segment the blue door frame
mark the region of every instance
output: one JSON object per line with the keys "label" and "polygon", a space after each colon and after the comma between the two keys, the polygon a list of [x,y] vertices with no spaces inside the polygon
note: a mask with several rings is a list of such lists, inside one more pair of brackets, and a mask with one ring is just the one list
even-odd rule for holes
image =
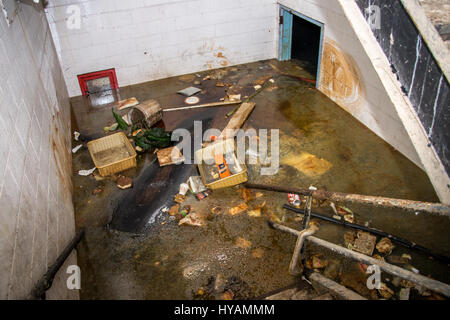
{"label": "blue door frame", "polygon": [[316,81],[316,87],[318,87],[322,54],[322,50],[324,29],[324,24],[318,21],[313,19],[293,10],[286,7],[280,4],[280,19],[282,16],[283,22],[280,26],[279,34],[279,61],[286,61],[291,59],[292,41],[293,14],[303,19],[320,27],[320,36],[319,51],[317,68]]}

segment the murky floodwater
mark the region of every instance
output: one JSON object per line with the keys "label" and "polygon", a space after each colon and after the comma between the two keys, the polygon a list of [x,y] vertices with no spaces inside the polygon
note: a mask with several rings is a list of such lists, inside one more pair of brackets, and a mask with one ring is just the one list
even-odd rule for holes
{"label": "murky floodwater", "polygon": [[[261,197],[248,202],[249,210],[258,208],[265,201],[260,217],[249,216],[246,212],[231,217],[227,210],[244,202],[237,188],[218,190],[206,199],[198,201],[192,196],[182,205],[192,205],[192,210],[203,215],[207,222],[205,227],[180,226],[158,209],[170,205],[179,183],[196,171],[195,167],[177,169],[171,168],[159,168],[154,154],[138,155],[138,167],[122,173],[134,179],[134,188],[121,191],[110,178],[104,179],[74,175],[74,199],[77,227],[87,227],[86,237],[78,249],[79,264],[82,270],[82,284],[81,297],[85,299],[178,299],[219,298],[220,294],[198,294],[199,288],[207,289],[216,278],[227,279],[237,299],[255,297],[293,283],[296,279],[287,272],[295,241],[292,236],[269,228],[266,220],[277,221],[298,229],[301,224],[296,214],[282,209],[287,195],[263,191]],[[306,187],[312,185],[326,190],[410,199],[434,202],[438,200],[425,173],[309,84],[277,73],[268,63],[275,64],[281,70],[304,77],[311,77],[293,62],[268,61],[242,65],[212,72],[219,80],[201,80],[208,73],[202,72],[200,77],[190,75],[146,83],[120,89],[120,99],[135,97],[140,101],[155,97],[165,109],[183,105],[184,98],[174,92],[201,81],[202,93],[198,94],[202,103],[215,101],[224,96],[227,87],[216,87],[216,81],[235,85],[230,90],[245,96],[254,92],[253,83],[258,78],[271,75],[276,83],[255,98],[256,107],[243,128],[280,129],[280,170],[274,176],[260,176],[260,165],[248,165],[249,182]],[[386,231],[416,242],[440,253],[449,255],[448,219],[371,208],[353,205],[349,206],[356,214],[356,222]],[[79,97],[73,99],[73,128],[78,129],[86,139],[103,136],[102,128],[114,122],[109,106],[95,106],[95,101]],[[208,126],[222,129],[226,123],[225,115],[232,107],[165,113],[162,125],[171,130],[199,118],[209,118]],[[412,257],[412,264],[424,273],[448,282],[448,266],[397,246],[392,254],[410,253]],[[330,255],[329,276],[347,283],[346,274],[358,274],[344,270],[354,268],[354,263],[345,263]],[[344,228],[322,222],[318,237],[340,244],[344,243]],[[93,168],[88,151],[84,148],[73,156],[73,171]],[[124,228],[143,231],[138,234],[117,231],[104,227],[112,221]],[[319,212],[333,214],[327,206],[313,209]],[[104,191],[94,196],[92,191],[98,187]],[[211,208],[220,207],[212,214]]]}

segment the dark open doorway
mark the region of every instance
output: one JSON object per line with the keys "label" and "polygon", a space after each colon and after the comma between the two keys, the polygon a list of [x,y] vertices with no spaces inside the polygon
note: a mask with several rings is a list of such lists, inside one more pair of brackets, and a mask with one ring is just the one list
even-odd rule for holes
{"label": "dark open doorway", "polygon": [[298,60],[299,64],[307,71],[313,75],[316,76],[318,69],[321,35],[321,27],[318,26],[293,14],[292,37],[291,58]]}
{"label": "dark open doorway", "polygon": [[280,5],[280,20],[279,61],[287,61],[293,59],[305,72],[310,74],[311,80],[315,81],[317,88],[319,81],[319,76],[324,27],[323,23],[313,19],[286,7]]}

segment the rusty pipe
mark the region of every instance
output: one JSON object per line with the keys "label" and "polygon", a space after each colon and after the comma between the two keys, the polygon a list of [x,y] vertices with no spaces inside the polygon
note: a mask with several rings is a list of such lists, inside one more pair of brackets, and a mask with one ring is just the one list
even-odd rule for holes
{"label": "rusty pipe", "polygon": [[[440,293],[450,298],[450,286],[444,283],[412,272],[390,264],[384,261],[376,259],[329,242],[310,235],[307,240],[321,247],[323,247],[348,258],[354,259],[368,265],[378,265],[380,269],[390,274],[407,280],[417,284],[435,292]],[[269,222],[270,227],[289,233],[298,237],[301,233],[294,229],[275,223]]]}
{"label": "rusty pipe", "polygon": [[351,194],[321,190],[313,190],[291,187],[275,186],[246,183],[247,188],[278,192],[287,193],[292,193],[307,196],[312,196],[316,199],[321,200],[327,200],[339,202],[347,202],[364,204],[382,208],[400,209],[417,212],[424,212],[449,217],[450,219],[450,206],[440,203],[432,203],[409,200],[389,198],[385,197]]}
{"label": "rusty pipe", "polygon": [[312,223],[308,228],[303,230],[299,232],[297,239],[296,245],[294,251],[290,264],[289,268],[289,272],[293,275],[297,275],[301,274],[301,272],[297,267],[298,259],[302,250],[304,241],[306,237],[308,237],[314,234],[318,231],[318,227],[314,224]]}

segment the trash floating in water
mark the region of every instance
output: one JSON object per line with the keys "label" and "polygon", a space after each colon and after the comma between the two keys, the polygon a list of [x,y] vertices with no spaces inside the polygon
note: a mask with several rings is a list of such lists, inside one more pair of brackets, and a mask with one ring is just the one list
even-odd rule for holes
{"label": "trash floating in water", "polygon": [[207,189],[203,183],[202,180],[201,176],[191,176],[188,180],[188,182],[187,182],[192,192],[195,194],[205,191]]}
{"label": "trash floating in water", "polygon": [[231,215],[235,215],[243,212],[248,209],[248,205],[244,202],[239,205],[235,207],[229,209],[229,214]]}
{"label": "trash floating in water", "polygon": [[105,126],[103,129],[105,133],[107,133],[112,132],[117,130],[119,126],[117,122],[115,123],[110,126]]}
{"label": "trash floating in water", "polygon": [[235,242],[235,245],[243,249],[247,249],[251,247],[252,243],[249,241],[241,237],[238,237]]}
{"label": "trash floating in water", "polygon": [[376,246],[377,251],[383,254],[390,254],[392,251],[394,247],[390,239],[385,237],[386,238],[381,239]]}
{"label": "trash floating in water", "polygon": [[120,174],[117,180],[117,187],[121,189],[127,189],[132,187],[133,180],[131,178],[121,175]]}
{"label": "trash floating in water", "polygon": [[180,185],[179,190],[179,194],[183,195],[184,197],[189,189],[189,185],[187,183],[183,183],[181,184]]}
{"label": "trash floating in water", "polygon": [[202,192],[196,194],[196,196],[197,200],[201,200],[209,196],[212,192],[212,190],[208,190],[210,189],[206,190]]}
{"label": "trash floating in water", "polygon": [[79,170],[78,173],[80,176],[88,176],[92,174],[97,168],[95,166],[94,168],[87,170]]}
{"label": "trash floating in water", "polygon": [[79,140],[80,134],[79,132],[75,131],[74,131],[73,135],[74,133],[74,138],[77,142]]}
{"label": "trash floating in water", "polygon": [[256,208],[258,209],[250,210],[247,212],[248,216],[253,217],[261,217],[261,208]]}
{"label": "trash floating in water", "polygon": [[260,248],[255,248],[257,249],[252,250],[251,254],[253,258],[257,258],[258,259],[263,257],[265,252],[264,249]]}
{"label": "trash floating in water", "polygon": [[185,217],[179,221],[179,225],[187,225],[203,227],[207,224],[206,223],[203,216],[195,212],[191,212]]}
{"label": "trash floating in water", "polygon": [[138,105],[139,103],[139,101],[134,97],[124,100],[122,100],[116,103],[118,110],[121,110]]}
{"label": "trash floating in water", "polygon": [[201,91],[201,89],[194,87],[190,87],[186,88],[177,92],[179,94],[184,95],[188,97],[193,95]]}
{"label": "trash floating in water", "polygon": [[315,254],[307,260],[306,265],[307,268],[310,269],[322,269],[328,266],[328,260],[326,260],[322,254]]}
{"label": "trash floating in water", "polygon": [[190,105],[195,104],[196,104],[201,101],[200,100],[198,97],[189,97],[185,99],[185,103]]}
{"label": "trash floating in water", "polygon": [[288,199],[288,202],[292,205],[296,207],[300,207],[301,203],[301,199],[299,195],[297,194],[293,194],[291,193],[287,195]]}
{"label": "trash floating in water", "polygon": [[180,204],[176,204],[174,205],[170,208],[168,212],[170,216],[175,216],[179,214],[180,208]]}
{"label": "trash floating in water", "polygon": [[185,201],[186,197],[187,196],[177,193],[179,194],[176,194],[174,198],[174,202],[179,203],[183,203]]}
{"label": "trash floating in water", "polygon": [[358,231],[357,234],[356,238],[354,241],[353,245],[350,245],[350,249],[365,254],[369,256],[372,256],[375,246],[376,241],[376,237],[372,235],[369,233],[361,231]]}
{"label": "trash floating in water", "polygon": [[74,153],[78,152],[78,150],[84,145],[81,144],[77,146],[72,149],[72,153],[76,154]]}

